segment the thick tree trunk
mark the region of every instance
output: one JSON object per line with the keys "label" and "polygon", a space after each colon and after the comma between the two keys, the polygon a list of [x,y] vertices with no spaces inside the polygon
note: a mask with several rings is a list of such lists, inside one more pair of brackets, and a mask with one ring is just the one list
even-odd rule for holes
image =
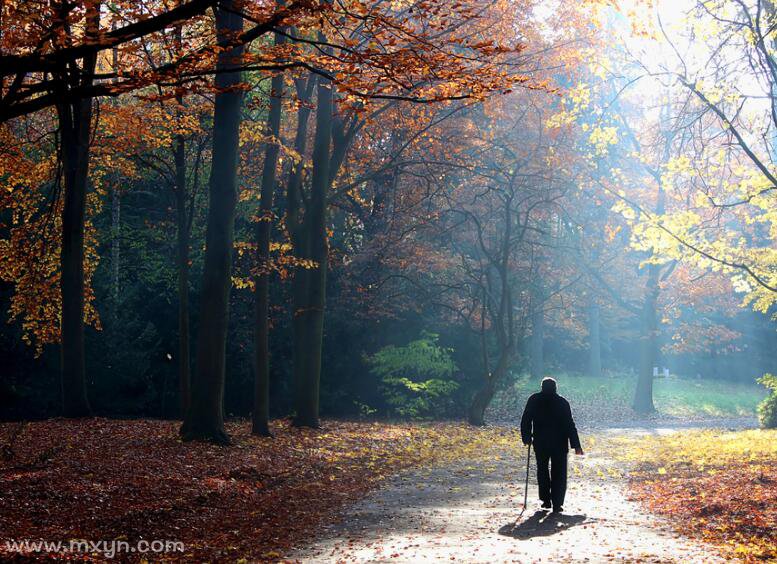
{"label": "thick tree trunk", "polygon": [[[230,442],[223,425],[223,408],[226,344],[228,324],[235,208],[237,199],[237,172],[239,145],[239,129],[243,96],[243,91],[234,87],[241,82],[241,72],[218,72],[215,80],[218,91],[215,98],[212,161],[209,189],[209,206],[200,309],[200,324],[197,343],[197,367],[191,390],[191,403],[181,430],[182,437],[187,440],[206,440],[221,443]],[[231,0],[223,0],[215,11],[218,34],[222,41],[243,30],[243,22]],[[219,54],[217,68],[222,69],[233,67],[244,52],[242,45]]]}
{"label": "thick tree trunk", "polygon": [[[267,144],[262,174],[260,220],[256,227],[258,275],[255,282],[255,359],[256,369],[254,387],[254,407],[252,417],[252,434],[269,436],[269,389],[270,371],[269,348],[269,297],[270,271],[269,267],[273,201],[276,179],[276,170],[280,148],[277,141],[280,134],[280,128],[284,79],[281,73],[272,78],[268,122],[268,133],[276,139]],[[283,36],[276,34],[275,38],[276,44],[282,43]]]}
{"label": "thick tree trunk", "polygon": [[[57,106],[60,130],[61,156],[63,168],[64,196],[62,222],[62,235],[60,259],[61,276],[60,283],[62,306],[61,337],[62,375],[61,383],[63,415],[67,417],[83,417],[92,415],[86,391],[84,324],[84,262],[85,254],[84,245],[86,202],[89,168],[92,109],[92,98],[88,97],[70,102],[65,100],[66,92],[62,91],[62,101]],[[92,84],[97,57],[90,55],[83,59],[77,86]],[[87,35],[96,36],[99,31],[99,2],[90,7],[87,16]]]}
{"label": "thick tree trunk", "polygon": [[640,358],[638,379],[633,404],[634,410],[639,413],[651,413],[655,411],[653,400],[653,368],[656,362],[657,344],[657,304],[659,289],[659,266],[650,264],[641,321]]}
{"label": "thick tree trunk", "polygon": [[190,350],[189,295],[189,253],[190,243],[189,218],[187,210],[187,191],[186,168],[185,141],[182,136],[178,136],[175,142],[174,153],[176,177],[176,204],[178,303],[178,371],[180,415],[184,420],[190,404],[191,388]]}
{"label": "thick tree trunk", "polygon": [[312,241],[311,259],[318,265],[308,272],[307,295],[307,308],[299,318],[299,322],[304,328],[305,335],[301,343],[305,348],[301,352],[305,358],[301,365],[302,369],[299,374],[295,426],[319,427],[319,397],[322,360],[326,279],[328,263],[328,246],[325,229],[322,233],[314,226],[313,233],[319,233],[320,240]]}
{"label": "thick tree trunk", "polygon": [[[660,285],[661,267],[652,263],[648,267],[648,273],[641,317],[640,359],[638,379],[632,408],[638,413],[644,414],[655,412],[655,408],[653,400],[653,368],[656,364],[658,348],[658,314],[657,310]],[[657,215],[663,214],[665,209],[665,193],[662,185],[659,179],[655,211]],[[665,146],[663,162],[667,161],[669,157],[670,140],[668,138]]]}
{"label": "thick tree trunk", "polygon": [[541,303],[537,303],[533,307],[531,318],[532,333],[529,344],[530,350],[530,375],[532,379],[541,379],[544,374],[544,311]]}
{"label": "thick tree trunk", "polygon": [[500,354],[494,371],[490,374],[485,374],[482,387],[477,391],[470,405],[468,412],[468,421],[471,425],[478,426],[483,426],[485,423],[485,412],[494,396],[497,384],[505,375],[513,355],[510,350],[503,350]]}
{"label": "thick tree trunk", "polygon": [[[172,146],[175,168],[176,237],[177,286],[178,314],[178,368],[179,414],[184,421],[191,402],[191,356],[189,280],[190,268],[189,264],[191,228],[193,208],[189,208],[188,202],[186,149],[186,138],[182,135],[177,135]],[[182,51],[183,31],[182,25],[177,25],[174,31],[174,44],[177,52]],[[177,90],[175,99],[180,109],[185,102],[182,90]],[[197,179],[198,168],[195,168],[195,184]],[[181,113],[179,109],[177,118],[181,119]],[[199,166],[199,160],[195,166]]]}
{"label": "thick tree trunk", "polygon": [[495,391],[495,387],[489,376],[486,376],[484,385],[477,391],[470,405],[468,412],[468,422],[472,425],[477,426],[481,426],[485,425],[485,411],[493,398]]}
{"label": "thick tree trunk", "polygon": [[[308,362],[310,357],[309,344],[310,335],[308,318],[304,313],[308,306],[308,287],[310,274],[307,268],[297,267],[292,285],[293,317],[292,321],[293,333],[293,376],[294,386],[295,424],[304,424],[300,416],[301,412],[300,407],[309,400],[309,391],[307,386]],[[305,257],[309,256],[306,245],[296,244],[295,253]],[[312,420],[309,426],[315,426],[317,422]]]}
{"label": "thick tree trunk", "polygon": [[120,260],[121,248],[120,244],[121,216],[121,197],[120,192],[117,186],[113,186],[111,190],[111,231],[112,235],[111,246],[112,293],[114,303],[114,307],[118,310],[118,306],[120,291]]}
{"label": "thick tree trunk", "polygon": [[61,275],[62,313],[62,399],[63,415],[67,417],[83,417],[92,414],[86,392],[84,333],[84,238],[89,159],[89,145],[91,114],[91,98],[82,101],[64,105],[60,111],[61,146],[63,167],[64,193],[64,203],[62,221]]}
{"label": "thick tree trunk", "polygon": [[305,212],[303,236],[306,240],[307,257],[315,262],[315,267],[307,270],[295,294],[301,300],[295,304],[295,330],[300,332],[296,340],[295,359],[296,413],[294,424],[300,426],[317,427],[319,423],[319,391],[321,367],[326,281],[328,261],[328,240],[326,228],[328,190],[330,185],[330,149],[332,133],[332,110],[333,103],[331,86],[328,82],[320,80],[317,89],[316,128],[313,151],[313,166],[309,204]]}
{"label": "thick tree trunk", "polygon": [[[292,283],[292,316],[293,338],[293,375],[295,399],[295,407],[300,401],[297,383],[305,369],[304,364],[306,357],[306,334],[299,314],[306,306],[308,269],[296,267]],[[301,219],[303,162],[292,164],[287,187],[287,221],[294,249],[294,256],[307,258],[308,254],[304,225]],[[308,127],[311,108],[309,103],[316,83],[316,76],[311,74],[305,82],[298,78],[296,84],[298,97],[306,103],[302,104],[297,111],[297,129],[295,139],[295,149],[298,154],[305,155]]]}
{"label": "thick tree trunk", "polygon": [[588,371],[589,376],[597,378],[602,376],[601,351],[600,326],[600,310],[597,303],[592,302],[589,308],[588,324],[589,336],[589,348]]}
{"label": "thick tree trunk", "polygon": [[[112,294],[114,305],[114,318],[116,318],[119,310],[120,280],[120,267],[121,241],[120,237],[121,219],[121,193],[118,187],[118,178],[116,178],[111,189],[111,232],[112,236],[111,245]],[[118,74],[119,69],[118,56],[118,47],[112,48],[112,64],[114,73]],[[116,29],[115,21],[111,27],[112,31]],[[117,77],[114,81],[118,81]]]}

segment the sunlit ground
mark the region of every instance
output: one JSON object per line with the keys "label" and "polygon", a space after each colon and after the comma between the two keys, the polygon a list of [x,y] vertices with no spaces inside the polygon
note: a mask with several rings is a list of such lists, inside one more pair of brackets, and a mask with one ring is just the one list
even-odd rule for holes
{"label": "sunlit ground", "polygon": [[[655,419],[672,418],[690,422],[720,418],[749,419],[754,425],[758,405],[766,395],[766,389],[755,384],[741,384],[720,380],[669,377],[654,379],[654,402],[657,412],[649,417]],[[570,402],[579,420],[587,425],[608,426],[614,423],[624,424],[646,419],[631,409],[636,382],[635,376],[623,375],[597,378],[567,373],[556,374],[560,391]],[[537,384],[528,382],[526,377],[521,377],[498,393],[491,408],[493,414],[500,419],[516,419],[520,417],[526,397],[535,391]]]}

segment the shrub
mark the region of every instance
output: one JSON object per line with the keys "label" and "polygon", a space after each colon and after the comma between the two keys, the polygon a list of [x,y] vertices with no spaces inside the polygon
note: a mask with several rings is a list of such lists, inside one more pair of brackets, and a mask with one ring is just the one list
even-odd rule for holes
{"label": "shrub", "polygon": [[380,390],[386,402],[394,413],[405,417],[425,418],[447,414],[452,404],[451,396],[459,387],[458,383],[450,379],[457,368],[451,357],[452,349],[441,347],[438,343],[438,335],[422,331],[420,338],[403,347],[387,346],[365,359],[373,374],[380,378],[381,384]]}
{"label": "shrub", "polygon": [[757,381],[769,390],[769,394],[758,406],[759,421],[762,428],[777,428],[777,376],[767,373]]}

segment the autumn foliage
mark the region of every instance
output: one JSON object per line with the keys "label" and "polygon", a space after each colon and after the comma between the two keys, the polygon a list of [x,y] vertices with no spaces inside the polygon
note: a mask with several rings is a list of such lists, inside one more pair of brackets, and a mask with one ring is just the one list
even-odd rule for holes
{"label": "autumn foliage", "polygon": [[[226,427],[235,440],[231,447],[182,443],[175,435],[175,422],[95,419],[88,422],[56,419],[44,422],[3,424],[0,428],[0,480],[3,502],[0,506],[0,542],[15,539],[117,539],[135,542],[139,539],[174,539],[185,543],[185,553],[164,555],[173,559],[219,562],[275,560],[316,532],[322,524],[341,515],[339,510],[403,469],[459,459],[485,459],[498,444],[517,444],[514,431],[490,429],[473,433],[464,424],[387,424],[325,421],[321,430],[295,429],[285,419],[271,423],[274,438],[258,438],[250,435],[250,422],[233,422]],[[0,559],[24,558],[31,556],[1,552],[8,548],[0,544]],[[40,554],[41,561],[57,555]]]}
{"label": "autumn foliage", "polygon": [[[221,561],[278,559],[344,506],[400,470],[467,457],[478,460],[514,439],[512,431],[485,427],[490,419],[516,417],[523,383],[566,372],[586,373],[597,388],[578,411],[589,420],[658,419],[654,379],[670,372],[692,391],[717,377],[747,387],[775,361],[774,325],[777,302],[777,157],[777,61],[774,57],[776,8],[765,0],[695,0],[665,28],[651,2],[504,0],[0,0],[0,356],[0,419],[86,418],[0,424],[0,535],[9,538],[176,538],[188,547],[184,559]],[[690,512],[689,530],[745,559],[775,559],[773,434],[697,434],[636,443],[628,453],[635,494],[658,513]],[[424,424],[337,422],[330,417],[364,418],[374,415],[425,419]],[[476,429],[430,419],[465,417]],[[492,398],[513,394],[506,401],[493,410]],[[138,420],[90,419],[93,414]]]}
{"label": "autumn foliage", "polygon": [[697,536],[718,546],[725,555],[747,561],[770,561],[777,558],[777,508],[773,502],[777,497],[777,477],[775,431],[762,431],[736,432],[703,431],[674,433],[663,437],[649,437],[629,442],[620,457],[634,464],[634,470],[629,473],[634,496],[653,510],[668,517],[679,532]]}

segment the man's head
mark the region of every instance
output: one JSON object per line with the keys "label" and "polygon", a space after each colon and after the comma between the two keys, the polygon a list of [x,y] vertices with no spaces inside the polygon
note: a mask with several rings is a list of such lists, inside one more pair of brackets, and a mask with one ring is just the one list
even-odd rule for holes
{"label": "man's head", "polygon": [[555,379],[550,377],[547,377],[542,380],[541,385],[541,390],[546,393],[557,393],[557,383]]}

